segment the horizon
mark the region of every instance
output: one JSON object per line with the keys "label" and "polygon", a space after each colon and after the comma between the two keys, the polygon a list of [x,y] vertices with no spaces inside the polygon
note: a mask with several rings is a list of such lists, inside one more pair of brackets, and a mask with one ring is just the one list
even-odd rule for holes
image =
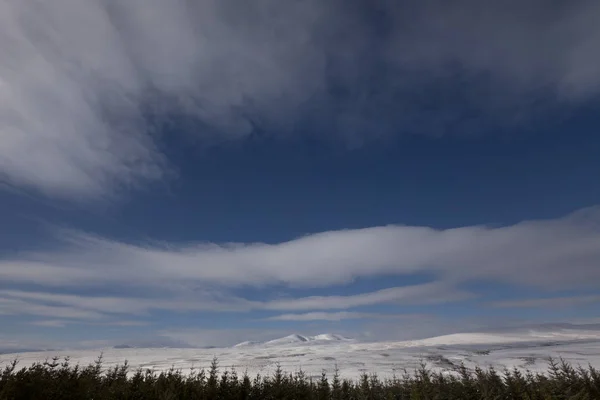
{"label": "horizon", "polygon": [[[262,340],[252,341],[248,340],[228,345],[192,345],[181,342],[172,342],[164,341],[155,343],[134,341],[129,343],[125,342],[108,346],[98,347],[29,348],[7,349],[0,348],[0,355],[22,353],[44,353],[62,351],[69,352],[78,351],[154,349],[196,349],[233,350],[241,347],[246,350],[259,351],[269,348],[304,346],[329,346],[351,344],[356,347],[358,345],[388,344],[408,348],[414,347],[421,348],[433,347],[439,349],[439,345],[459,348],[466,346],[488,346],[488,350],[495,349],[509,348],[519,343],[523,343],[532,348],[542,347],[552,345],[561,345],[596,343],[600,338],[600,323],[584,324],[554,323],[532,324],[469,332],[456,332],[443,335],[418,338],[406,340],[393,340],[385,341],[362,338],[354,338],[331,332],[325,332],[313,335],[306,335],[298,333],[291,333],[281,337],[267,337]],[[478,338],[475,342],[474,337]]]}
{"label": "horizon", "polygon": [[600,327],[600,134],[600,59],[594,50],[600,46],[600,2],[550,4],[541,1],[486,4],[472,0],[423,2],[297,1],[184,0],[175,2],[93,0],[81,3],[59,0],[50,7],[30,1],[8,1],[0,5],[0,47],[6,51],[0,67],[0,349],[95,348],[135,343],[219,347],[300,333],[309,336],[328,332],[366,341],[398,341],[547,324]]}

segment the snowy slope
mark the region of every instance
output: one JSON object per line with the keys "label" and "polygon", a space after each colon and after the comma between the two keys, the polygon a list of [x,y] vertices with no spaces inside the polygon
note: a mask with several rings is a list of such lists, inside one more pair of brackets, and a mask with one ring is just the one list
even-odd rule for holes
{"label": "snowy slope", "polygon": [[309,343],[314,344],[318,342],[322,344],[343,341],[348,341],[352,340],[341,335],[328,333],[312,336],[305,336],[297,334],[294,334],[264,342],[250,341],[245,341],[237,344],[232,347],[236,348],[252,346],[256,347],[261,346],[272,347],[277,346],[298,345],[296,344]]}
{"label": "snowy slope", "polygon": [[311,340],[316,341],[327,341],[331,342],[336,341],[351,340],[341,335],[333,334],[320,334],[315,336],[311,337]]}
{"label": "snowy slope", "polygon": [[412,341],[397,342],[400,346],[420,347],[448,345],[458,345],[505,344],[530,342],[547,343],[588,340],[600,340],[600,331],[561,330],[557,331],[551,331],[529,330],[531,331],[520,333],[464,333],[454,334]]}
{"label": "snowy slope", "polygon": [[238,348],[243,347],[257,345],[261,344],[263,342],[253,341],[243,341],[245,342],[241,342],[233,346],[234,348]]}
{"label": "snowy slope", "polygon": [[295,334],[294,334],[281,338],[276,339],[265,342],[263,345],[268,346],[274,346],[294,344],[302,343],[310,341],[309,340],[309,338],[301,335]]}

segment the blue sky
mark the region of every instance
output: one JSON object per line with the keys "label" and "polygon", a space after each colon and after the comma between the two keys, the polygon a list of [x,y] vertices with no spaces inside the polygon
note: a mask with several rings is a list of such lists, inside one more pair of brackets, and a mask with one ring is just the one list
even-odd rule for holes
{"label": "blue sky", "polygon": [[334,332],[369,340],[400,339],[535,323],[594,323],[598,321],[600,244],[600,116],[600,59],[592,49],[600,45],[595,1],[549,7],[543,2],[509,2],[502,10],[473,1],[420,3],[419,7],[393,2],[295,2],[131,1],[126,4],[99,0],[77,4],[60,0],[51,9],[28,1],[1,5],[0,46],[11,54],[0,61],[0,332],[0,349],[47,347],[92,347],[117,344],[224,345],[297,333]]}

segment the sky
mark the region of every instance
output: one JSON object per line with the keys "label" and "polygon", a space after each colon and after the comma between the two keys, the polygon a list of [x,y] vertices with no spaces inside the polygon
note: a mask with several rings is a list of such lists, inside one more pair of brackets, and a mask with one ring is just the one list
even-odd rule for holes
{"label": "sky", "polygon": [[226,346],[247,340],[263,340],[291,334],[337,333],[363,340],[403,340],[456,332],[548,323],[598,324],[600,268],[600,62],[600,3],[592,1],[445,1],[280,0],[129,0],[55,0],[52,5],[32,0],[0,0],[0,255],[0,349],[81,348],[117,345]]}

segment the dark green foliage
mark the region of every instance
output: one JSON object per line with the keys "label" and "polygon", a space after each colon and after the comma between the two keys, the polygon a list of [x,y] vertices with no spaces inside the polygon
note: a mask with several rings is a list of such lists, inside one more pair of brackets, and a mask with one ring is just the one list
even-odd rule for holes
{"label": "dark green foliage", "polygon": [[334,372],[334,373],[331,386],[331,400],[342,400],[343,396],[342,385],[340,381],[339,372],[337,365],[336,366]]}
{"label": "dark green foliage", "polygon": [[318,384],[317,395],[317,399],[320,400],[329,400],[331,397],[331,391],[327,376],[325,371],[323,371],[321,377]]}
{"label": "dark green foliage", "polygon": [[336,366],[333,377],[329,379],[324,371],[316,381],[306,376],[301,370],[294,374],[285,373],[278,365],[272,376],[257,376],[252,380],[246,373],[240,377],[234,369],[221,371],[215,358],[208,371],[192,369],[192,373],[184,374],[174,368],[158,373],[140,369],[131,372],[127,364],[106,369],[102,369],[102,355],[94,363],[85,367],[70,364],[68,359],[60,360],[56,358],[19,369],[17,359],[0,371],[0,400],[39,399],[146,399],[167,400],[176,399],[227,400],[425,400],[600,400],[600,372],[592,367],[574,367],[564,361],[550,359],[547,374],[539,374],[515,369],[498,372],[492,368],[485,370],[476,367],[473,372],[463,365],[457,366],[452,374],[431,372],[424,363],[411,374],[405,371],[401,377],[395,376],[391,379],[381,380],[374,374],[364,374],[356,381],[341,379]]}

